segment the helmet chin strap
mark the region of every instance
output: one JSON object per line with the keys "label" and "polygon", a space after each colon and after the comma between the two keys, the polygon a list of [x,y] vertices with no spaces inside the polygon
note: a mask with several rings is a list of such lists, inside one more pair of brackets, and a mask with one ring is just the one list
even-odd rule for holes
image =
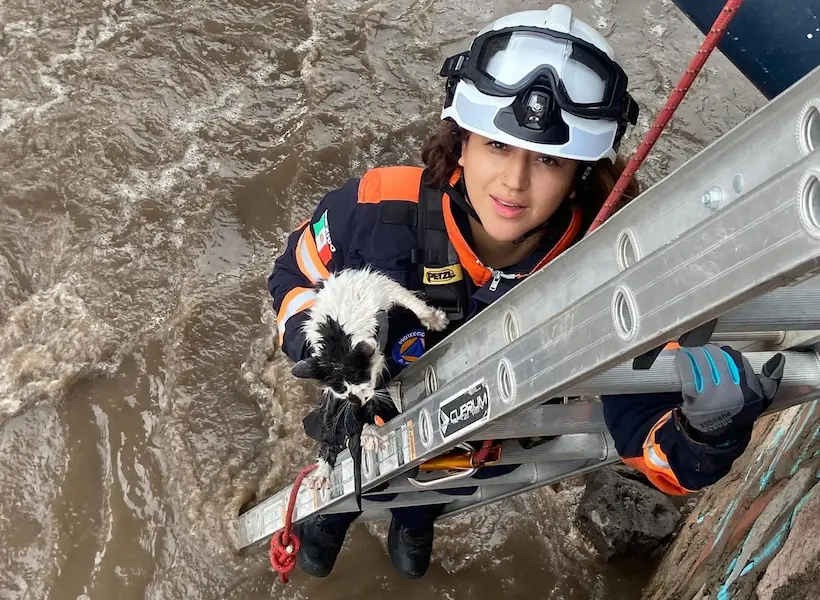
{"label": "helmet chin strap", "polygon": [[467,198],[466,189],[464,189],[463,178],[458,181],[457,186],[447,185],[443,190],[450,198],[453,202],[479,223],[483,225],[480,218],[472,205]]}
{"label": "helmet chin strap", "polygon": [[[470,216],[483,226],[480,218],[472,205],[469,201],[466,192],[463,188],[463,178],[458,181],[458,187],[448,185],[444,190],[456,204]],[[593,169],[593,164],[589,163],[582,163],[578,170],[576,178],[576,182],[573,188],[576,196],[581,195],[585,195],[589,180],[589,176]],[[512,242],[515,245],[521,244],[532,236],[546,228],[549,223],[549,218],[546,221],[525,233],[520,237]],[[562,201],[562,204],[572,196],[572,193]]]}
{"label": "helmet chin strap", "polygon": [[532,236],[541,231],[547,227],[549,223],[549,218],[548,220],[534,228],[530,230],[517,239],[512,242],[514,245],[518,245],[522,243],[528,239]]}

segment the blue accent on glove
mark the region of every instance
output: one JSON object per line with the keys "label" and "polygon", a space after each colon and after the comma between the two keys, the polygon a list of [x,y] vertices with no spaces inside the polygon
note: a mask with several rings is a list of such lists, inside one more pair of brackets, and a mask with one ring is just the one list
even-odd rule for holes
{"label": "blue accent on glove", "polygon": [[686,348],[681,348],[680,350],[685,353],[689,360],[689,364],[692,370],[695,390],[698,394],[702,393],[704,389],[704,382],[702,373],[692,353]]}
{"label": "blue accent on glove", "polygon": [[[721,378],[716,364],[713,358],[709,352],[705,348],[701,347],[700,349],[703,353],[707,360],[709,366],[711,378],[714,385],[719,386],[721,382]],[[739,382],[735,381],[736,385]]]}

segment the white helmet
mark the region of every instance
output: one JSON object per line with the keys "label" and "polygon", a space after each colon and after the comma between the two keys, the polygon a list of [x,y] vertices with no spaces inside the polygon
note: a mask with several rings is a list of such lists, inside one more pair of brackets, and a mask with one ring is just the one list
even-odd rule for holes
{"label": "white helmet", "polygon": [[447,59],[439,74],[448,78],[446,99],[441,118],[454,120],[460,127],[499,142],[544,154],[589,162],[605,158],[614,162],[619,144],[628,122],[635,124],[638,114],[638,106],[626,90],[628,79],[622,68],[615,62],[613,48],[594,28],[572,16],[571,7],[556,3],[547,10],[523,11],[503,17],[481,30],[468,51]]}

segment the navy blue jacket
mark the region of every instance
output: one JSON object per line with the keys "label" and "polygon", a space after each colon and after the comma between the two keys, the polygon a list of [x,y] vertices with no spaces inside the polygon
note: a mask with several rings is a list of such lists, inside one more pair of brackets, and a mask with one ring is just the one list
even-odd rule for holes
{"label": "navy blue jacket", "polygon": [[[380,167],[369,171],[360,179],[351,179],[340,188],[327,194],[320,202],[312,218],[304,222],[289,236],[285,250],[277,259],[267,282],[277,316],[280,346],[294,362],[307,357],[307,346],[301,327],[315,296],[314,284],[338,270],[371,265],[413,291],[422,289],[416,265],[411,262],[411,250],[419,245],[415,226],[382,221],[380,210],[388,203],[417,204],[422,170],[417,167]],[[620,455],[625,462],[643,472],[656,487],[667,494],[684,494],[714,483],[724,476],[748,443],[748,436],[732,446],[718,448],[697,443],[687,436],[680,425],[678,406],[683,402],[679,393],[669,394],[602,396],[606,422]],[[579,238],[583,211],[576,207],[562,206],[551,219],[540,247],[521,263],[504,269],[504,273],[518,273],[518,279],[501,279],[494,291],[490,289],[492,273],[474,253],[466,214],[445,195],[442,204],[448,236],[458,254],[469,290],[468,320],[505,293],[524,278],[547,263]],[[390,312],[388,341],[385,351],[391,376],[395,376],[444,335],[427,333],[412,313],[403,309]]]}

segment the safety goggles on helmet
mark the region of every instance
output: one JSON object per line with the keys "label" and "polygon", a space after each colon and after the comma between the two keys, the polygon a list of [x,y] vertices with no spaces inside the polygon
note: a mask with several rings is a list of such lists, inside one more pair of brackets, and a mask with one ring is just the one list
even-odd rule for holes
{"label": "safety goggles on helmet", "polygon": [[[469,80],[479,92],[491,97],[517,97],[530,90],[540,88],[547,93],[559,108],[572,115],[586,119],[602,119],[637,123],[638,106],[626,90],[628,79],[622,68],[597,46],[572,35],[542,27],[526,26],[515,26],[487,32],[475,38],[470,50],[447,59],[439,73],[454,83],[459,80]],[[550,100],[542,94],[522,108],[524,122],[536,123],[547,107],[541,100]]]}

